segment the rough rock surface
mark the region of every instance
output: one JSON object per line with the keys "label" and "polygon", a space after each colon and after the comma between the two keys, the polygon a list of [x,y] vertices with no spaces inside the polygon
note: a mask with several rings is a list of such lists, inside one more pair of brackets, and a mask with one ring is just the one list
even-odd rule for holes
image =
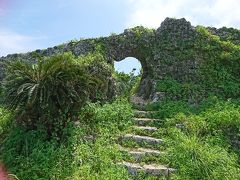
{"label": "rough rock surface", "polygon": [[[107,37],[80,40],[78,41],[74,41],[42,50],[38,50],[22,54],[13,54],[0,58],[0,80],[2,80],[4,76],[4,62],[9,61],[13,61],[17,59],[22,59],[33,63],[36,62],[36,57],[40,56],[44,57],[71,51],[76,56],[84,55],[89,53],[100,52],[105,58],[107,62],[113,65],[114,61],[120,61],[128,57],[135,57],[140,61],[143,71],[142,78],[136,95],[144,100],[153,101],[163,98],[164,94],[156,94],[156,82],[169,75],[180,82],[181,82],[197,79],[195,75],[197,70],[201,65],[203,59],[201,53],[194,53],[191,55],[182,57],[181,54],[184,54],[185,50],[194,49],[195,44],[194,40],[198,37],[199,33],[190,23],[183,18],[179,19],[166,18],[158,29],[149,29],[142,27],[137,27],[125,30],[122,34],[114,35]],[[213,28],[207,28],[211,33],[219,36],[221,40],[228,40],[235,44],[239,45],[240,31],[232,28],[223,28],[219,29]],[[113,91],[110,87],[109,91]]]}

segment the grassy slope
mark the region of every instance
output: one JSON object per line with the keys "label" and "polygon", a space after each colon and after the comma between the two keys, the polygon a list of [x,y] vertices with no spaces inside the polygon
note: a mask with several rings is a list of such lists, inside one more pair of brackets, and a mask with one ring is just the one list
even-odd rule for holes
{"label": "grassy slope", "polygon": [[[80,124],[76,127],[70,125],[68,129],[66,129],[67,138],[59,140],[53,139],[50,141],[46,141],[45,136],[45,132],[40,130],[27,132],[18,127],[12,127],[9,133],[4,136],[1,133],[1,146],[0,157],[10,172],[17,175],[21,179],[67,179],[65,178],[76,179],[129,179],[128,174],[125,169],[114,165],[114,163],[121,160],[121,155],[116,146],[117,136],[129,125],[132,114],[130,105],[125,101],[118,101],[102,106],[94,104],[90,104],[82,111]],[[1,127],[6,130],[6,127],[3,122],[7,120],[6,116],[1,113]]]}
{"label": "grassy slope", "polygon": [[[45,132],[40,130],[27,132],[20,128],[16,127],[8,122],[11,118],[11,114],[1,109],[0,117],[1,135],[1,146],[0,157],[11,173],[15,174],[21,179],[64,179],[68,178],[75,179],[130,179],[125,169],[114,165],[117,162],[122,160],[122,155],[117,148],[117,137],[130,128],[132,113],[131,106],[125,101],[116,101],[111,104],[107,104],[102,106],[95,104],[89,104],[82,112],[80,116],[81,122],[77,127],[71,125],[66,130],[67,138],[59,140],[57,138],[50,141],[45,141]],[[165,119],[164,123],[158,126],[161,128],[152,136],[166,139],[166,148],[167,156],[154,160],[156,161],[167,164],[171,167],[179,169],[172,178],[177,179],[239,179],[240,170],[238,160],[239,156],[239,148],[231,142],[239,138],[240,110],[238,101],[225,101],[214,98],[210,98],[197,107],[189,107],[186,103],[182,102],[174,103],[170,101],[163,104],[159,103],[147,108],[158,111],[154,117]]]}
{"label": "grassy slope", "polygon": [[165,119],[163,126],[154,136],[164,137],[167,142],[167,146],[166,151],[168,152],[168,156],[163,159],[164,162],[172,167],[177,168],[178,172],[174,175],[175,179],[236,179],[240,179],[239,152],[239,146],[233,142],[239,139],[240,123],[240,112],[239,101],[227,100],[229,101],[220,100],[215,97],[205,101],[197,108],[190,107],[185,103],[180,101],[178,102],[170,102],[160,103],[148,108],[158,111],[155,117]]}

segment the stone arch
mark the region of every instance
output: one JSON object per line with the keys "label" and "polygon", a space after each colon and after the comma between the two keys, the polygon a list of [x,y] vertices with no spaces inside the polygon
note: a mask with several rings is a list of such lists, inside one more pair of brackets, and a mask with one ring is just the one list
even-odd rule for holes
{"label": "stone arch", "polygon": [[154,78],[154,67],[152,62],[154,58],[152,50],[154,49],[155,31],[149,30],[143,27],[139,26],[131,29],[127,29],[121,34],[108,37],[105,42],[107,47],[106,57],[110,60],[109,61],[113,63],[115,61],[120,61],[128,57],[133,57],[139,60],[141,64],[143,72],[139,87],[138,87],[136,95],[137,96],[144,99],[149,99],[152,95],[153,84]]}
{"label": "stone arch", "polygon": [[[86,55],[90,53],[100,53],[109,64],[113,65],[114,61],[120,61],[128,57],[133,57],[139,60],[142,66],[143,72],[141,81],[137,92],[137,96],[146,100],[154,101],[158,99],[164,98],[165,94],[157,91],[155,84],[167,77],[171,77],[181,83],[188,82],[196,82],[199,78],[199,68],[208,61],[201,46],[197,46],[200,39],[207,41],[204,43],[209,43],[209,42],[198,28],[192,26],[190,22],[186,21],[184,18],[180,19],[166,18],[157,29],[150,29],[140,26],[133,28],[124,30],[124,32],[119,34],[113,34],[107,37],[103,37],[87,39],[82,39],[78,41],[73,41],[45,49],[26,53],[8,55],[5,57],[0,57],[0,84],[5,75],[5,62],[10,61],[14,61],[18,59],[22,59],[34,64],[36,61],[36,57],[44,57],[67,52],[72,52],[76,56]],[[228,35],[232,43],[238,45],[239,43],[238,37],[239,32],[236,30],[225,28],[218,29],[214,28],[207,28],[203,31],[208,30],[213,34],[219,36],[220,40],[229,40]],[[109,83],[112,88],[109,88],[109,99],[114,96],[114,79],[110,77]],[[188,52],[189,48],[192,50]]]}

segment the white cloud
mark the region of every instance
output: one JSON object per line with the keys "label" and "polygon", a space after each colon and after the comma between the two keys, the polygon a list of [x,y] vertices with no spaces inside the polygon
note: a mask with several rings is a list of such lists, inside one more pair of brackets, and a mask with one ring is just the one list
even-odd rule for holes
{"label": "white cloud", "polygon": [[207,9],[206,13],[207,13],[215,19],[216,19],[216,25],[219,26],[232,26],[240,28],[240,10],[239,12],[240,5],[240,1],[238,0],[218,0],[213,4],[212,9]]}
{"label": "white cloud", "polygon": [[8,30],[4,29],[0,29],[0,57],[2,56],[6,56],[7,54],[14,53],[18,53],[27,52],[38,48],[37,42],[36,41],[40,39],[42,39],[42,37],[33,37],[27,36],[12,32]]}
{"label": "white cloud", "polygon": [[208,26],[214,26],[218,27],[227,26],[231,26],[236,28],[240,28],[240,10],[239,12],[240,4],[240,0],[204,0],[200,1],[190,0],[133,0],[127,0],[131,8],[132,6],[132,12],[128,21],[126,24],[127,27],[131,27],[139,25],[143,25],[149,27],[159,27],[160,23],[167,17],[173,17],[180,18],[184,17],[188,20],[194,25],[200,24]]}

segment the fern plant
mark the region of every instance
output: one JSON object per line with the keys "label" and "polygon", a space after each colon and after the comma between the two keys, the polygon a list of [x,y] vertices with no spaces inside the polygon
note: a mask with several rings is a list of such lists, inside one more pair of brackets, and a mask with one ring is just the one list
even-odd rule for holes
{"label": "fern plant", "polygon": [[5,104],[10,109],[16,111],[17,115],[17,121],[22,124],[31,129],[36,128],[38,124],[46,126],[50,134],[54,126],[66,126],[67,121],[76,118],[77,113],[84,104],[89,96],[90,90],[95,88],[97,84],[101,83],[98,79],[94,78],[85,70],[86,68],[79,63],[77,61],[72,54],[66,53],[66,54],[54,56],[44,59],[39,59],[37,63],[33,65],[24,61],[18,61],[7,63],[6,76],[4,83],[5,91]]}

